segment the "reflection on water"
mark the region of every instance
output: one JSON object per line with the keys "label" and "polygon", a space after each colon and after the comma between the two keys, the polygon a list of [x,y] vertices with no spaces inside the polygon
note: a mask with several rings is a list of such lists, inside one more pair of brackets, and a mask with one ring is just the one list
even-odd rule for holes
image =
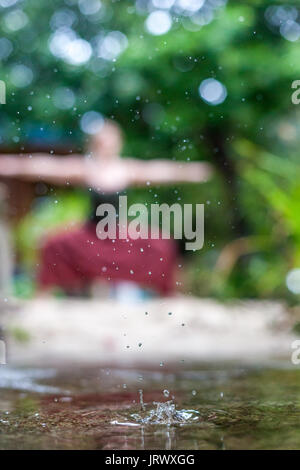
{"label": "reflection on water", "polygon": [[190,370],[168,370],[152,371],[85,368],[67,370],[57,369],[16,369],[0,366],[0,449],[192,449],[260,449],[281,448],[298,449],[300,445],[300,370],[296,367],[289,369],[245,369],[229,366],[218,369],[206,366],[194,367]]}
{"label": "reflection on water", "polygon": [[39,380],[55,377],[56,373],[55,369],[49,369],[45,370],[41,369],[34,369],[18,370],[12,369],[8,367],[2,367],[0,370],[0,389],[24,390],[33,392],[44,393],[56,393],[61,391],[56,387],[45,385],[38,383]]}

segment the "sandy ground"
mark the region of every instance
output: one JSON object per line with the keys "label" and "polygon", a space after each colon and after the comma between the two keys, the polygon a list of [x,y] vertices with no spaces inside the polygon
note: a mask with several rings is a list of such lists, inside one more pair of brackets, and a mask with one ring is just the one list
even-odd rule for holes
{"label": "sandy ground", "polygon": [[272,359],[291,356],[291,344],[294,338],[290,333],[289,315],[284,305],[276,302],[262,301],[249,301],[223,305],[214,300],[181,297],[128,304],[110,300],[39,299],[19,302],[2,314],[1,322],[4,327],[8,364],[31,365],[67,363],[112,364],[127,366],[145,364],[159,367],[160,363],[183,361],[229,360],[262,362]]}

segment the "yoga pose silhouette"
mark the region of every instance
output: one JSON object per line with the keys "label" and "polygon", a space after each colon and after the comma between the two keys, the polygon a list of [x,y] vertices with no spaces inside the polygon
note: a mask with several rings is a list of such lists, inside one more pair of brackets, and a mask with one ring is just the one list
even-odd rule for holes
{"label": "yoga pose silhouette", "polygon": [[169,293],[174,287],[174,274],[176,267],[176,245],[173,240],[155,239],[143,239],[133,240],[129,237],[125,240],[98,240],[96,233],[95,223],[100,219],[96,217],[96,209],[102,202],[109,202],[117,207],[118,196],[129,187],[184,182],[206,182],[212,173],[211,167],[208,163],[194,162],[190,163],[169,161],[161,159],[144,161],[133,158],[120,158],[123,141],[121,129],[115,122],[107,120],[92,138],[86,155],[56,156],[38,153],[31,155],[0,155],[0,175],[33,181],[42,181],[57,185],[74,185],[88,188],[92,198],[92,213],[82,227],[58,234],[45,241],[41,250],[41,259],[38,277],[40,286],[46,288],[58,286],[69,292],[80,291],[90,285],[94,279],[101,279],[114,283],[121,280],[132,281],[161,293]]}

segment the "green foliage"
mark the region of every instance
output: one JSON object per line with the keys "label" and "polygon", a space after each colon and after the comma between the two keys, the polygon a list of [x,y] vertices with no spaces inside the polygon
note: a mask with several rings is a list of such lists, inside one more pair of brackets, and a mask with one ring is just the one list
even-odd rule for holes
{"label": "green foliage", "polygon": [[[239,2],[229,1],[225,8],[217,10],[210,24],[196,28],[188,17],[173,13],[173,26],[167,34],[154,36],[145,30],[146,12],[138,14],[133,1],[102,0],[101,14],[87,16],[80,12],[77,0],[42,2],[27,0],[4,11],[0,23],[0,37],[7,37],[14,49],[1,63],[1,78],[7,83],[7,105],[1,107],[0,125],[3,146],[21,150],[29,146],[55,148],[62,147],[82,152],[87,140],[79,125],[83,113],[94,110],[119,121],[124,129],[126,140],[124,154],[146,159],[163,157],[181,160],[210,160],[217,170],[214,179],[206,185],[164,189],[156,187],[152,194],[147,191],[132,191],[131,197],[151,202],[154,192],[160,201],[206,202],[206,245],[204,250],[189,257],[191,290],[196,293],[226,297],[287,295],[284,278],[288,270],[300,264],[299,168],[298,159],[300,116],[298,108],[291,103],[291,82],[300,78],[299,41],[289,41],[280,34],[279,29],[268,24],[265,14],[270,3],[266,1]],[[95,44],[95,37],[119,30],[128,38],[128,48],[114,61],[104,60],[95,54],[81,66],[73,65],[51,53],[49,43],[53,33],[53,14],[66,8],[76,18],[72,27],[80,37]],[[65,222],[66,211],[73,218],[74,212],[68,203],[60,214],[53,207],[27,216],[19,229],[17,237],[27,260],[32,258],[29,248],[31,238],[37,243],[34,232],[44,233],[54,220]],[[203,79],[214,77],[226,86],[228,95],[224,102],[216,106],[209,105],[200,98],[198,88]],[[245,238],[247,247],[235,253],[232,264],[218,269],[218,258],[226,247],[241,237]],[[70,88],[76,98],[71,109],[58,109],[53,98],[60,87]],[[26,86],[15,86],[14,67],[21,63],[33,71],[33,80]],[[20,29],[11,29],[5,15],[16,8],[22,8],[29,21]]]}
{"label": "green foliage", "polygon": [[83,221],[89,213],[89,200],[88,195],[81,191],[68,191],[61,190],[55,192],[54,196],[43,197],[39,197],[32,209],[22,220],[18,225],[16,232],[16,244],[21,254],[24,265],[31,268],[37,261],[40,246],[44,240],[57,230],[66,230],[75,227]]}

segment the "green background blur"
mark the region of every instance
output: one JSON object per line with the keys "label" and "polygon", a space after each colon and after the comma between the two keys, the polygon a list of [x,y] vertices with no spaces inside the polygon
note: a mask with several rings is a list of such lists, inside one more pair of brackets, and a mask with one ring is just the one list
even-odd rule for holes
{"label": "green background blur", "polygon": [[[259,1],[185,0],[142,0],[138,1],[86,0],[0,0],[0,77],[7,85],[7,105],[1,105],[0,114],[1,150],[15,152],[47,150],[84,152],[88,137],[82,130],[82,118],[87,112],[94,111],[117,120],[124,130],[125,142],[124,154],[144,159],[166,158],[184,161],[207,160],[215,166],[215,175],[211,181],[202,185],[185,185],[129,191],[129,199],[142,202],[157,202],[206,203],[205,249],[185,256],[187,291],[200,296],[213,295],[221,298],[240,297],[284,297],[294,301],[298,298],[286,287],[286,275],[300,265],[300,190],[299,181],[300,107],[292,103],[292,82],[300,78],[300,3]],[[84,219],[89,208],[88,193],[74,189],[59,189],[44,185],[38,188],[32,209],[15,229],[17,247],[20,254],[20,272],[16,290],[21,294],[31,291],[28,282],[35,266],[37,241],[55,226]],[[215,79],[226,88],[227,96],[219,105],[207,102],[199,92],[199,85],[206,79]],[[158,10],[163,25],[153,25],[148,17]]]}

